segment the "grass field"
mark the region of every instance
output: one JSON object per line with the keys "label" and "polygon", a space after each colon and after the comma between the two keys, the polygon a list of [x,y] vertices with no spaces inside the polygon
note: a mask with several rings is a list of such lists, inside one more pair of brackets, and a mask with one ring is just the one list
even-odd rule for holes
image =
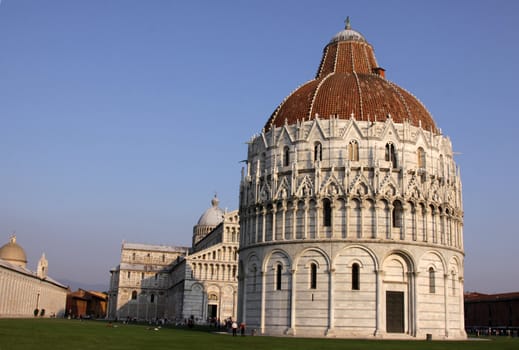
{"label": "grass field", "polygon": [[108,327],[106,322],[53,319],[0,319],[0,350],[62,349],[73,350],[93,349],[98,350],[165,349],[224,350],[292,350],[322,349],[331,350],[339,349],[358,350],[375,350],[379,349],[410,350],[432,349],[436,350],[491,349],[519,349],[519,339],[506,337],[488,338],[490,340],[472,340],[460,342],[426,341],[365,340],[296,338],[286,337],[263,337],[257,336],[235,337],[225,334],[210,333],[209,331],[165,328],[156,331],[146,326],[117,324],[117,327]]}

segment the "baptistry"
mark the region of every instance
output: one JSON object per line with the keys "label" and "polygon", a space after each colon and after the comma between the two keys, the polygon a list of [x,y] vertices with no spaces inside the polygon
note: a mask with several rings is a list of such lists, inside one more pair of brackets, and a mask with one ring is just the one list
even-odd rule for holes
{"label": "baptistry", "polygon": [[345,29],[336,34],[325,47],[315,78],[301,85],[286,97],[274,111],[259,134],[252,137],[248,144],[247,166],[242,175],[239,206],[240,224],[238,319],[261,334],[307,336],[370,337],[410,339],[464,339],[463,290],[463,225],[462,188],[459,172],[454,162],[451,141],[440,130],[426,107],[411,93],[385,78],[385,70],[378,65],[373,48],[361,33],[352,29],[348,19]]}

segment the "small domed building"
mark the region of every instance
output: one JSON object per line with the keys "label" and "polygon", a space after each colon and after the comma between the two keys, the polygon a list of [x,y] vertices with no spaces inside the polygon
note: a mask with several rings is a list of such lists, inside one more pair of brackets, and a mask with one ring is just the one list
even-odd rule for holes
{"label": "small domed building", "polygon": [[379,66],[372,47],[361,33],[352,29],[348,20],[346,28],[335,35],[325,47],[315,78],[303,84],[285,98],[269,118],[260,134],[251,139],[248,146],[247,168],[242,177],[239,209],[241,234],[239,255],[238,318],[261,333],[315,336],[405,338],[464,339],[463,292],[463,226],[462,187],[449,138],[442,134],[426,107],[408,91],[385,78],[385,70]]}
{"label": "small domed building", "polygon": [[10,236],[9,242],[0,247],[0,317],[24,317],[43,316],[47,317],[54,316],[59,317],[64,315],[68,288],[48,276],[48,261],[43,253],[38,263],[36,272],[30,271],[27,267],[27,259],[25,251],[16,241],[16,236]]}

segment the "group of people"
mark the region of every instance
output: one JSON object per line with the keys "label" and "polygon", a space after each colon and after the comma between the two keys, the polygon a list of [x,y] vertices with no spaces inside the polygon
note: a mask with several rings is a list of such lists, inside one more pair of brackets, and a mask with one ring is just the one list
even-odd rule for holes
{"label": "group of people", "polygon": [[243,323],[238,324],[238,322],[229,317],[226,321],[226,328],[232,330],[232,335],[235,336],[237,335],[238,329],[239,328],[241,336],[244,336],[245,334],[245,323],[241,322]]}

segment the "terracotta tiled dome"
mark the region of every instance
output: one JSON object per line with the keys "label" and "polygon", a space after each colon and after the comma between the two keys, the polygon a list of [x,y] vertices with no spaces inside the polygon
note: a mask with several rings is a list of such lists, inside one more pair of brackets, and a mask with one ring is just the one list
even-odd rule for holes
{"label": "terracotta tiled dome", "polygon": [[353,117],[357,120],[370,121],[382,121],[390,116],[396,123],[401,123],[407,120],[414,126],[420,126],[426,130],[437,132],[436,126],[432,117],[423,104],[408,91],[385,79],[384,70],[378,66],[372,47],[359,32],[352,30],[348,22],[345,29],[334,36],[324,50],[320,66],[315,79],[307,82],[290,94],[277,108],[267,122],[264,129],[268,130],[273,126],[281,126],[285,123],[292,124],[300,120],[306,120],[313,119],[317,116],[322,119],[329,119],[332,115],[342,119]]}

